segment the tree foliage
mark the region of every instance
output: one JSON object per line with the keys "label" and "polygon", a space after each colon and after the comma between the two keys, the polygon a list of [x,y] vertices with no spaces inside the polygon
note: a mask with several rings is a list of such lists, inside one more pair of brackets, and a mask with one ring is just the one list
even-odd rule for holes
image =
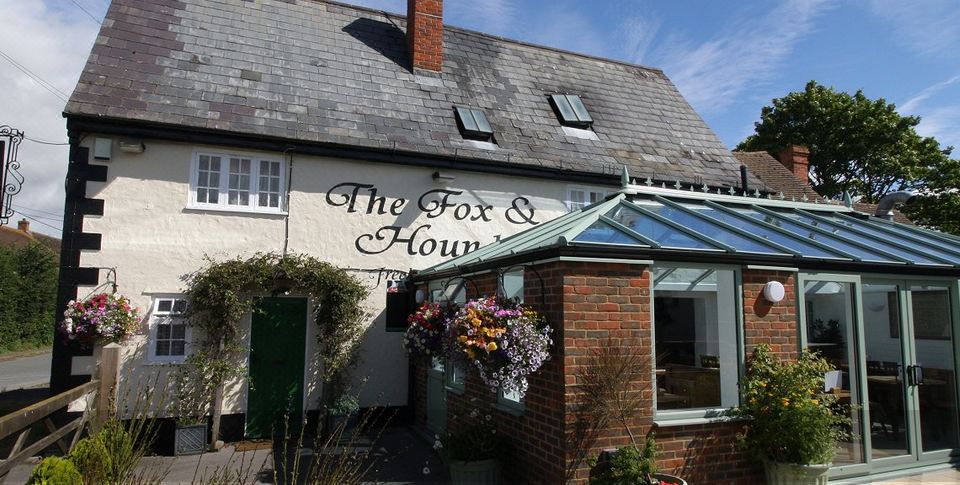
{"label": "tree foliage", "polygon": [[22,247],[8,246],[0,247],[0,353],[14,350],[47,346],[51,345],[53,340],[58,268],[57,255],[49,249],[39,244],[30,244]]}
{"label": "tree foliage", "polygon": [[915,190],[919,196],[917,203],[903,209],[915,222],[960,234],[960,224],[948,216],[960,205],[960,196],[955,192],[960,184],[960,161],[949,158],[953,147],[941,147],[936,138],[919,136],[916,130],[921,118],[897,114],[895,105],[883,99],[870,99],[859,90],[853,95],[810,81],[804,89],[773,100],[771,106],[763,107],[760,121],[755,124],[755,133],[738,145],[737,150],[766,151],[775,154],[788,145],[804,145],[810,149],[811,182],[815,190],[825,197],[840,199],[845,191],[861,201],[875,203],[888,192],[898,190]]}

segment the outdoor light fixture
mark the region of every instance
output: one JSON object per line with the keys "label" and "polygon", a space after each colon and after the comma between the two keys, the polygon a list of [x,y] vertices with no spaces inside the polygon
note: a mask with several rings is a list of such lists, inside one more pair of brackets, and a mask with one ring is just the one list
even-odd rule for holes
{"label": "outdoor light fixture", "polygon": [[770,281],[764,286],[763,295],[765,299],[773,303],[777,303],[783,300],[785,296],[785,289],[782,283],[775,281]]}
{"label": "outdoor light fixture", "polygon": [[437,171],[438,172],[433,172],[432,177],[434,181],[451,181],[455,180],[455,176],[451,174]]}
{"label": "outdoor light fixture", "polygon": [[425,293],[422,289],[418,289],[415,293],[415,300],[417,304],[422,304],[425,299]]}
{"label": "outdoor light fixture", "polygon": [[145,150],[145,146],[142,140],[138,139],[121,139],[119,142],[119,147],[122,152],[131,153],[143,153]]}

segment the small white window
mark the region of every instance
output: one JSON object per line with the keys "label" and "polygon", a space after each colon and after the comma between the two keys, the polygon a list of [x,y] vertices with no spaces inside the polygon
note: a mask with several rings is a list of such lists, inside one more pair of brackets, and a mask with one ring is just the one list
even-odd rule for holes
{"label": "small white window", "polygon": [[569,211],[575,211],[602,200],[606,196],[606,192],[602,190],[579,187],[569,188],[567,203]]}
{"label": "small white window", "polygon": [[513,413],[522,413],[524,409],[524,401],[518,391],[507,392],[501,391],[498,395],[498,403],[501,407],[506,409]]}
{"label": "small white window", "polygon": [[502,274],[500,284],[502,285],[500,293],[505,297],[522,303],[524,300],[524,272],[523,268],[517,268]]}
{"label": "small white window", "polygon": [[182,298],[169,297],[155,299],[150,321],[150,331],[149,354],[150,360],[156,362],[182,362],[187,355],[191,332],[183,316],[186,306],[186,300]]}
{"label": "small white window", "polygon": [[465,389],[465,369],[460,365],[450,362],[448,362],[445,367],[446,371],[446,384],[447,388],[458,393],[462,393]]}
{"label": "small white window", "polygon": [[192,185],[188,207],[200,209],[279,213],[283,211],[282,196],[285,184],[283,166],[281,161],[223,154],[198,153],[195,158],[191,179]]}

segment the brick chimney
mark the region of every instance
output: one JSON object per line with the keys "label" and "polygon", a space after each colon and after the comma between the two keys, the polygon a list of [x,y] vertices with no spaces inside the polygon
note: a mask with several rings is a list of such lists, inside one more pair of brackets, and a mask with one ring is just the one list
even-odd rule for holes
{"label": "brick chimney", "polygon": [[18,222],[18,230],[23,232],[25,233],[29,233],[30,224],[28,220],[24,218],[19,221]]}
{"label": "brick chimney", "polygon": [[413,68],[441,72],[443,59],[443,29],[442,20],[443,0],[408,0],[408,26],[407,36],[408,46]]}
{"label": "brick chimney", "polygon": [[780,151],[777,155],[778,161],[793,173],[796,178],[806,185],[809,185],[809,149],[803,146],[791,145]]}

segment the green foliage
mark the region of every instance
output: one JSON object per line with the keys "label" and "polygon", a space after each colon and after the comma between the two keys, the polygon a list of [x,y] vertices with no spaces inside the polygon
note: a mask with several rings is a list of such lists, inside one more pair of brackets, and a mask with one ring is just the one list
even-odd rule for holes
{"label": "green foliage", "polygon": [[590,485],[628,485],[645,484],[652,485],[660,482],[652,478],[652,474],[658,472],[659,468],[656,464],[657,449],[653,432],[647,438],[642,449],[632,445],[625,446],[617,450],[610,458],[609,462],[602,464],[598,467],[595,460],[591,460],[591,465],[598,468],[590,478]]}
{"label": "green foliage", "polygon": [[484,414],[478,409],[474,409],[458,423],[459,425],[453,430],[449,431],[435,441],[434,446],[445,462],[456,461],[477,461],[500,457],[506,455],[507,441],[498,433],[491,414]]}
{"label": "green foliage", "polygon": [[763,107],[760,121],[755,124],[755,133],[738,145],[737,150],[763,150],[774,154],[789,145],[803,145],[810,149],[811,180],[815,190],[826,197],[840,199],[846,190],[856,199],[874,203],[890,191],[903,189],[919,191],[920,202],[903,209],[915,222],[960,234],[960,223],[952,216],[960,205],[960,195],[955,190],[960,184],[960,161],[949,158],[953,147],[941,147],[935,138],[920,136],[915,129],[921,118],[897,114],[895,105],[882,99],[869,99],[860,90],[852,95],[810,81],[803,91],[793,92],[772,101],[772,106]]}
{"label": "green foliage", "polygon": [[84,484],[92,484],[101,483],[106,480],[106,475],[105,470],[110,468],[111,458],[106,448],[101,440],[93,438],[86,438],[77,442],[77,443],[71,451],[68,458],[75,466],[82,476]]}
{"label": "green foliage", "polygon": [[133,476],[137,465],[142,457],[142,450],[135,444],[134,437],[127,431],[122,422],[115,420],[108,420],[98,433],[95,439],[100,442],[110,459],[103,464],[102,475],[107,483],[126,483],[127,479]]}
{"label": "green foliage", "polygon": [[317,329],[317,339],[323,371],[322,381],[332,386],[332,392],[323,392],[328,397],[338,396],[342,390],[345,371],[355,363],[366,314],[361,305],[368,294],[367,289],[358,281],[339,268],[310,256],[294,254],[285,256],[273,253],[258,253],[246,259],[238,258],[220,262],[209,260],[204,268],[185,277],[190,304],[186,314],[190,323],[203,331],[205,338],[188,363],[194,369],[193,383],[204,387],[210,403],[214,390],[231,378],[242,374],[243,369],[235,363],[245,349],[239,344],[238,325],[243,317],[256,309],[257,299],[264,294],[281,294],[292,292],[310,297],[315,303],[313,314]]}
{"label": "green foliage", "polygon": [[345,393],[334,399],[328,410],[331,415],[338,416],[347,416],[359,410],[359,398],[353,394]]}
{"label": "green foliage", "polygon": [[39,244],[31,244],[22,247],[0,246],[0,353],[22,349],[50,346],[53,341],[55,322],[54,318],[58,268],[57,255],[49,249]]}
{"label": "green foliage", "polygon": [[848,408],[838,404],[834,395],[823,393],[825,373],[834,369],[828,361],[805,350],[796,362],[781,362],[771,352],[767,345],[758,345],[749,360],[747,376],[741,381],[742,406],[733,411],[733,415],[751,418],[740,438],[742,447],[757,458],[776,462],[806,465],[829,463],[834,457],[838,441],[846,437],[849,425]]}
{"label": "green foliage", "polygon": [[57,457],[48,457],[39,463],[34,469],[27,483],[29,485],[83,485],[84,483],[81,474],[70,460]]}

